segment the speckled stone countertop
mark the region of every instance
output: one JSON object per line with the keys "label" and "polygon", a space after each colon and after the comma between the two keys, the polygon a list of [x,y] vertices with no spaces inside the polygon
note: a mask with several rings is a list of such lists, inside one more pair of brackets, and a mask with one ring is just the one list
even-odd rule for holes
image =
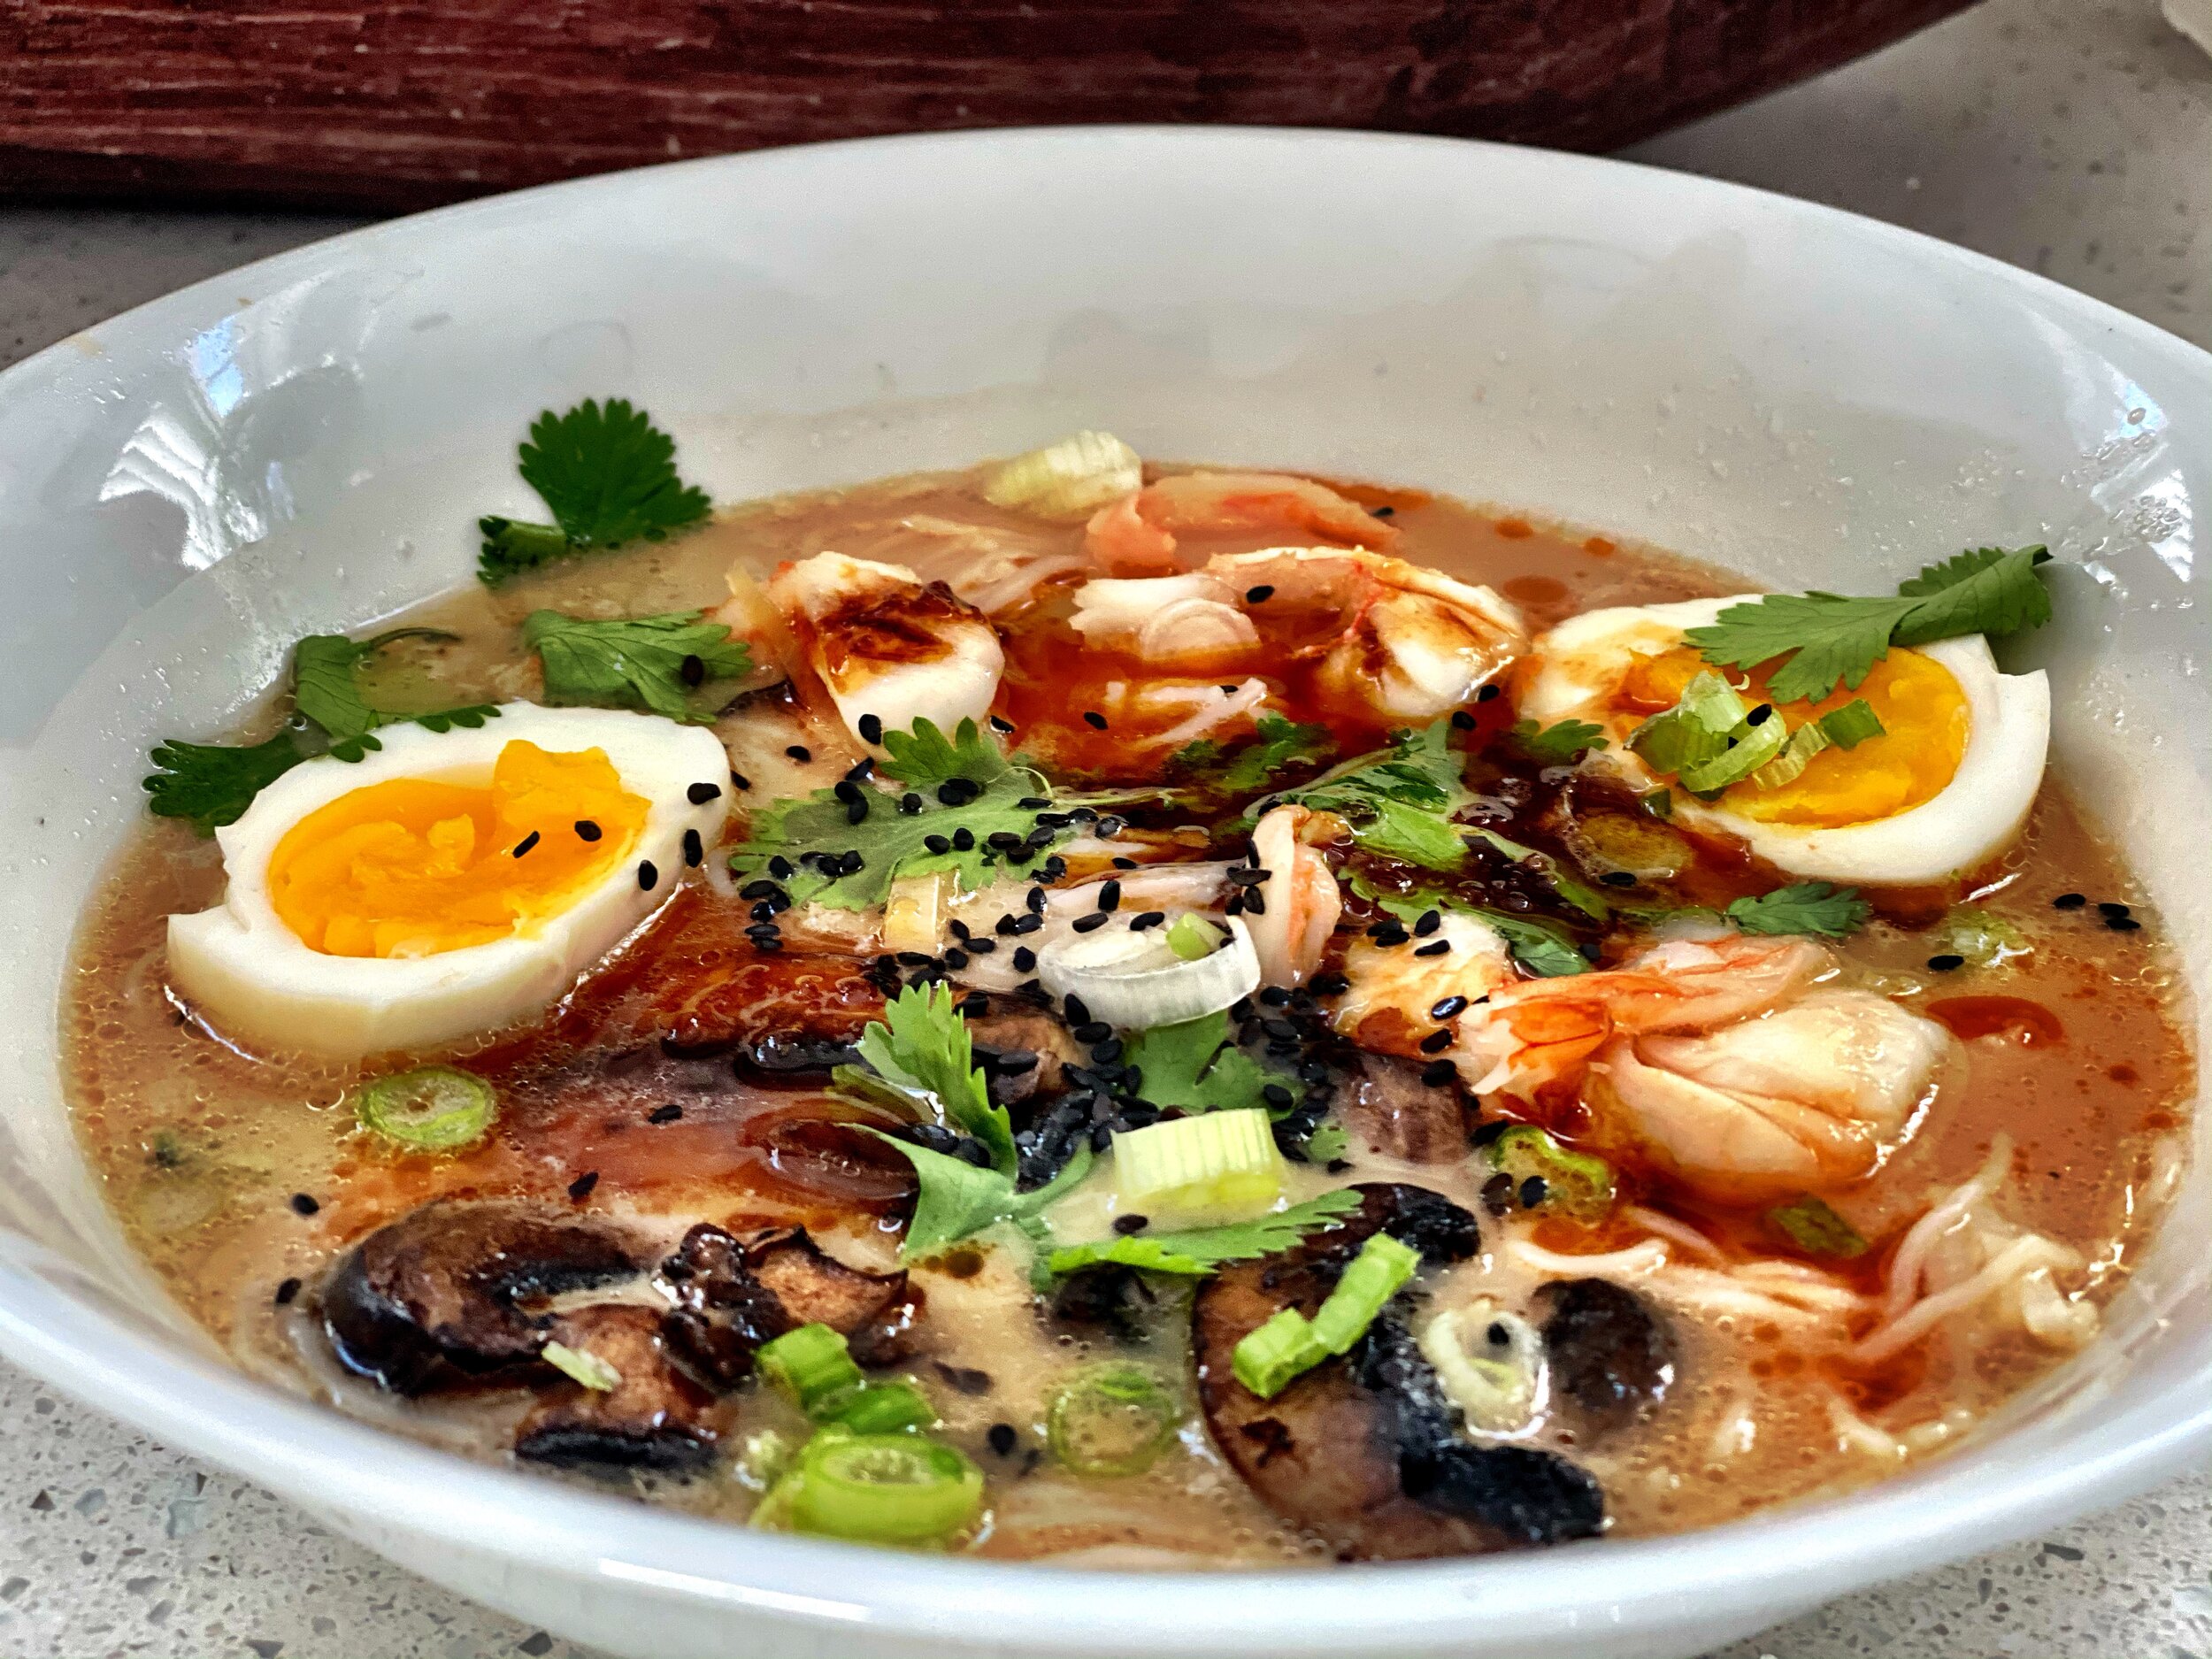
{"label": "speckled stone countertop", "polygon": [[[1634,159],[1750,182],[1902,224],[2026,266],[2212,347],[2212,59],[2162,21],[2154,0],[1989,0],[1989,4],[1859,65],[1640,148]],[[0,1366],[0,1659],[144,1654],[158,1659],[487,1659],[495,1655],[589,1656],[567,1643],[463,1601],[340,1540],[251,1485],[165,1450]],[[2127,1506],[2016,1548],[1843,1600],[1710,1659],[2212,1659],[2212,1469],[2199,1470]],[[344,228],[352,221],[293,216],[0,209],[0,365],[184,283]]]}

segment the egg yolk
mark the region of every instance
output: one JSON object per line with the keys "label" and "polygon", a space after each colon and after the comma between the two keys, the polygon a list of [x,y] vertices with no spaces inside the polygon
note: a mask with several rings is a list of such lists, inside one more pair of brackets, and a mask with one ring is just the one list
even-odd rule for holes
{"label": "egg yolk", "polygon": [[[1775,705],[1789,731],[1862,697],[1870,705],[1885,731],[1849,749],[1833,747],[1820,752],[1791,784],[1764,789],[1747,780],[1729,787],[1722,797],[1727,810],[1756,821],[1814,827],[1835,827],[1878,820],[1918,806],[1942,792],[1957,772],[1970,731],[1970,712],[1964,692],[1949,671],[1918,651],[1897,647],[1878,660],[1855,691],[1840,685],[1824,699]],[[1694,649],[1680,647],[1640,660],[1618,687],[1616,703],[1643,713],[1671,707],[1694,675],[1709,667]],[[1755,670],[1741,695],[1754,704],[1766,699],[1767,669]]]}
{"label": "egg yolk", "polygon": [[627,790],[603,749],[552,753],[519,739],[503,745],[486,784],[472,785],[422,779],[399,779],[353,790],[303,818],[280,840],[267,868],[268,890],[278,917],[311,949],[339,956],[423,957],[524,933],[562,912],[626,859],[646,823],[650,803]]}

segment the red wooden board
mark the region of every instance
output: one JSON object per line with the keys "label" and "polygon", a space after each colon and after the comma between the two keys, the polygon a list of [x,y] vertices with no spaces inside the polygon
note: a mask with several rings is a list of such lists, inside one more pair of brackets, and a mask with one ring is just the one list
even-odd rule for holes
{"label": "red wooden board", "polygon": [[1956,10],[1969,0],[266,0],[223,4],[203,0],[0,0],[0,194],[141,196],[392,210],[675,157],[858,134],[1021,124],[1114,121],[1272,123],[1425,131],[1598,150],[1626,142],[1847,59]]}

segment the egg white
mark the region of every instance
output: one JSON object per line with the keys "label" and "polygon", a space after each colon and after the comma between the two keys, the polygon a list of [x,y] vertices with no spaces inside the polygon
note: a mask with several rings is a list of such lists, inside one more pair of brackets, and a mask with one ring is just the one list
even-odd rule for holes
{"label": "egg white", "polygon": [[[352,764],[326,757],[303,762],[264,788],[239,820],[217,831],[229,886],[215,909],[168,918],[168,967],[173,986],[228,1035],[251,1045],[345,1057],[431,1046],[526,1018],[542,1010],[676,890],[685,874],[684,832],[695,829],[711,849],[729,810],[726,753],[710,731],[638,713],[511,703],[478,729],[435,733],[411,724],[380,729],[381,749]],[[565,909],[503,939],[417,958],[344,957],[311,949],[280,918],[268,896],[268,864],[283,835],[311,812],[361,787],[409,778],[473,785],[485,781],[505,743],[526,739],[549,751],[604,750],[627,791],[647,798],[650,808],[636,844],[623,860]],[[689,785],[713,782],[722,792],[700,805],[687,800]],[[640,861],[654,864],[657,878],[649,892],[641,886]]]}
{"label": "egg white", "polygon": [[[1762,822],[1674,790],[1673,817],[1687,826],[1740,837],[1753,854],[1792,875],[1863,885],[1909,886],[1939,882],[1975,868],[2002,849],[2016,836],[2039,790],[2048,745],[2049,688],[2043,672],[2012,676],[1999,672],[1985,638],[1978,634],[1913,648],[1952,673],[1968,703],[1970,733],[1954,778],[1930,800],[1889,817],[1833,828]],[[1518,703],[1518,715],[1545,726],[1572,718],[1601,726],[1610,746],[1586,756],[1584,765],[1611,773],[1641,791],[1660,781],[1624,745],[1639,718],[1604,706],[1633,657],[1655,655],[1677,646],[1686,630],[1710,623],[1729,606],[1760,597],[1745,595],[1659,605],[1600,610],[1572,618],[1538,640],[1531,649],[1535,667]]]}

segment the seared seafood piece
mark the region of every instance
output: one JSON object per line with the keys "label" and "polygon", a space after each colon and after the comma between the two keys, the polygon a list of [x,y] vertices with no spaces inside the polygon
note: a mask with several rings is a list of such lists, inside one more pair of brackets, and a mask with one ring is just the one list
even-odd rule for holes
{"label": "seared seafood piece", "polygon": [[1140,575],[1173,571],[1177,565],[1177,534],[1209,530],[1293,529],[1351,546],[1386,549],[1396,541],[1398,531],[1339,493],[1310,480],[1284,474],[1242,472],[1201,472],[1164,477],[1099,511],[1087,526],[1086,549],[1098,564],[1115,575]]}
{"label": "seared seafood piece", "polygon": [[1319,652],[1321,686],[1333,697],[1392,719],[1425,720],[1448,713],[1507,672],[1527,647],[1526,629],[1517,609],[1494,591],[1377,553],[1313,548],[1286,548],[1216,557],[1204,572],[1223,581],[1267,623],[1280,617],[1284,629],[1316,641],[1292,645],[1300,656]]}
{"label": "seared seafood piece", "polygon": [[1131,579],[1094,579],[1076,590],[1071,625],[1091,646],[1121,650],[1146,661],[1168,664],[1220,656],[1258,642],[1258,629],[1240,606],[1240,593],[1224,579],[1203,572]]}
{"label": "seared seafood piece", "polygon": [[826,688],[848,727],[865,742],[882,730],[906,730],[925,718],[949,733],[964,718],[984,719],[996,691],[1004,656],[990,622],[941,584],[925,584],[908,568],[826,552],[779,569],[767,586],[767,595],[791,630],[802,664]]}
{"label": "seared seafood piece", "polygon": [[[1504,938],[1482,920],[1457,910],[1440,911],[1436,926],[1418,941],[1432,953],[1419,956],[1405,945],[1382,947],[1363,933],[1347,947],[1341,971],[1350,986],[1336,1003],[1332,1020],[1337,1029],[1365,1048],[1425,1060],[1432,1056],[1420,1046],[1440,1030],[1458,1028],[1463,1020],[1481,1018],[1486,1000],[1520,981]],[[1439,953],[1432,949],[1440,941],[1448,948]]]}
{"label": "seared seafood piece", "polygon": [[1300,805],[1284,804],[1267,811],[1252,833],[1252,855],[1255,865],[1269,874],[1249,889],[1242,907],[1266,984],[1294,987],[1315,972],[1343,908],[1340,889],[1325,859],[1308,840],[1331,838],[1338,820]]}

